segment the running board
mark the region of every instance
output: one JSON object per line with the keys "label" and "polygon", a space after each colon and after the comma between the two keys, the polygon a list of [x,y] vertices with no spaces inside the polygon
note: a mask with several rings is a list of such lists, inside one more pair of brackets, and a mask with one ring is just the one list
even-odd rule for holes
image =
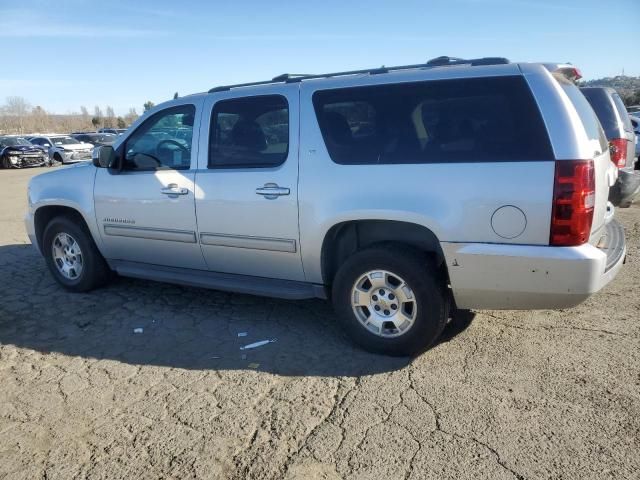
{"label": "running board", "polygon": [[189,286],[254,295],[294,300],[316,298],[327,299],[327,294],[324,286],[310,283],[294,281],[197,270],[162,266],[119,260],[112,260],[108,262],[111,268],[123,276]]}

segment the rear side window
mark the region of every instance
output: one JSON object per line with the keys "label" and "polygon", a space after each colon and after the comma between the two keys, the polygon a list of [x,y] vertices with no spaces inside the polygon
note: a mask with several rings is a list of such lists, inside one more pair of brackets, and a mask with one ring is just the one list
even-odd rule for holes
{"label": "rear side window", "polygon": [[313,96],[313,103],[325,144],[333,161],[340,164],[362,164],[521,161],[552,160],[553,156],[547,132],[535,102],[523,77],[516,76],[484,78],[444,80],[316,91]]}
{"label": "rear side window", "polygon": [[288,104],[285,98],[279,95],[259,96],[220,101],[215,104],[212,114],[211,124],[208,168],[262,168],[279,166],[287,159],[289,144],[289,117]]}

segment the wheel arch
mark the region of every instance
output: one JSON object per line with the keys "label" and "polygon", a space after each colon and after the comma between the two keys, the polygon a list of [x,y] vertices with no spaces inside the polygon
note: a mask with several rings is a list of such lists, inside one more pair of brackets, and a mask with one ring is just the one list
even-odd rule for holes
{"label": "wheel arch", "polygon": [[39,250],[42,252],[42,243],[44,231],[51,220],[56,217],[61,216],[65,216],[70,218],[77,222],[91,236],[91,231],[84,217],[79,210],[69,206],[59,205],[45,205],[38,208],[34,214],[34,227]]}
{"label": "wheel arch", "polygon": [[432,261],[437,269],[448,279],[448,274],[444,254],[437,236],[428,228],[419,224],[408,222],[392,220],[354,220],[341,222],[331,227],[327,232],[322,242],[321,257],[321,268],[323,283],[331,284],[336,273],[343,261],[355,252],[375,245],[389,243],[405,246],[422,253]]}

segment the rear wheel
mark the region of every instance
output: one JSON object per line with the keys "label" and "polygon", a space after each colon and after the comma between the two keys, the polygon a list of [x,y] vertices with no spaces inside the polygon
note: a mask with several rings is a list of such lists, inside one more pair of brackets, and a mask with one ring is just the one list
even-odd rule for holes
{"label": "rear wheel", "polygon": [[5,156],[4,155],[1,159],[0,164],[2,168],[9,169],[10,167],[10,163],[7,157]]}
{"label": "rear wheel", "polygon": [[349,258],[337,272],[332,291],[334,306],[344,326],[354,341],[367,350],[394,356],[414,355],[434,344],[444,328],[448,315],[449,303],[445,288],[427,258],[417,252],[407,251],[386,247],[375,247],[358,252]]}
{"label": "rear wheel", "polygon": [[85,292],[105,284],[109,277],[109,269],[87,230],[68,217],[55,217],[47,226],[44,232],[42,250],[49,269],[56,280],[63,286],[69,290],[77,292]]}

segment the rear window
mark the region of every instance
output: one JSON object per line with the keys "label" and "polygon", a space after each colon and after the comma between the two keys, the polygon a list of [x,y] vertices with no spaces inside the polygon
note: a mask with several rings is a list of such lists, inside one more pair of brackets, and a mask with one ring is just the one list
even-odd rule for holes
{"label": "rear window", "polygon": [[[618,122],[618,114],[608,94],[604,89],[594,88],[582,88],[581,92],[594,110],[601,125],[604,130],[607,139],[621,138],[622,133],[621,126]],[[569,90],[561,83],[566,92],[572,100],[579,113],[581,113],[570,93],[573,89]],[[576,87],[572,83],[567,80],[572,87]],[[584,122],[585,117],[581,116]]]}
{"label": "rear window", "polygon": [[444,80],[415,83],[392,84],[317,91],[313,96],[314,107],[324,140],[332,160],[340,164],[437,163],[456,162],[527,161],[552,160],[553,156],[548,136],[536,104],[523,78],[519,76]]}
{"label": "rear window", "polygon": [[632,126],[630,121],[629,116],[622,100],[618,94],[614,93],[612,96],[613,101],[617,111],[625,130],[630,132],[632,130]]}

